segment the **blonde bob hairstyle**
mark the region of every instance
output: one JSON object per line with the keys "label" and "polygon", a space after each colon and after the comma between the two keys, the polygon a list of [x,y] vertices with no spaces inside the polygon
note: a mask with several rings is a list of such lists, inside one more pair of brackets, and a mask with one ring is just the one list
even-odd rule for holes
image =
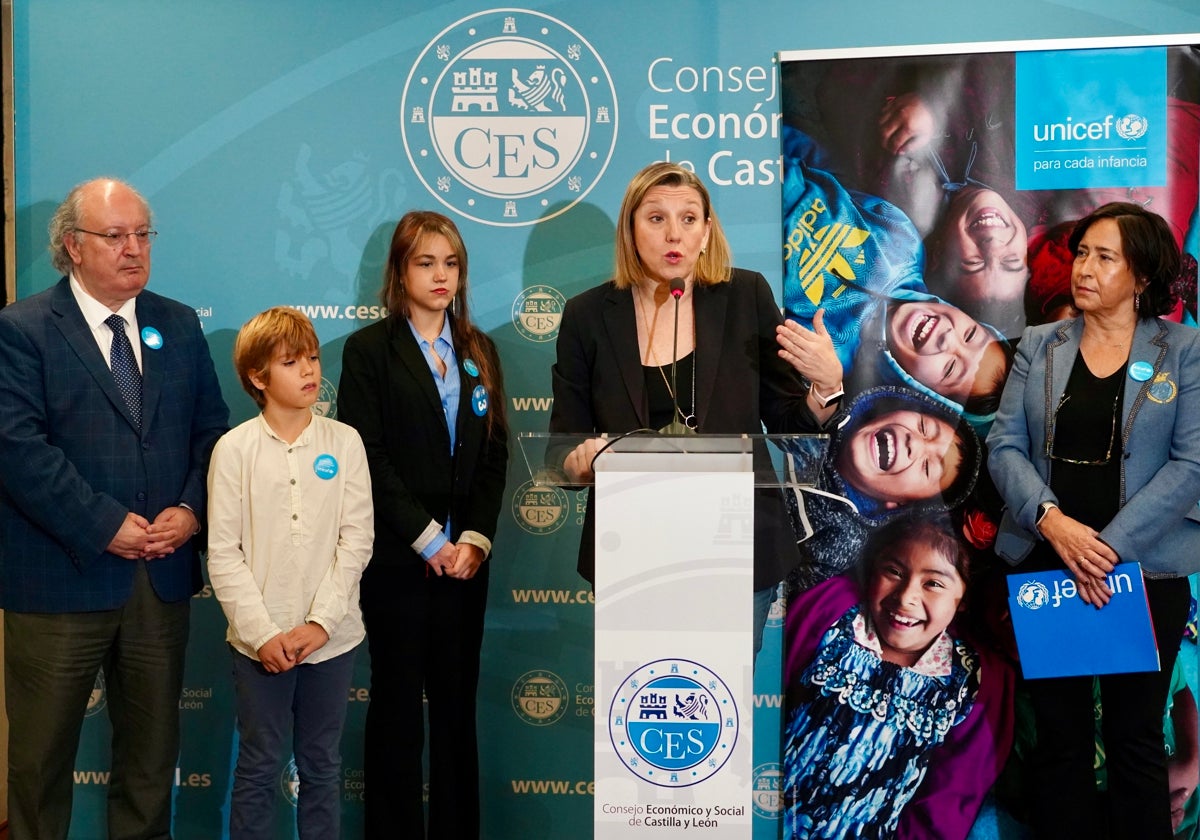
{"label": "blonde bob hairstyle", "polygon": [[707,188],[695,173],[676,164],[662,161],[649,164],[634,176],[627,188],[621,205],[616,236],[614,284],[618,289],[626,289],[639,284],[647,278],[646,270],[636,249],[634,233],[634,217],[649,191],[660,186],[692,188],[699,194],[705,219],[711,223],[707,245],[698,258],[695,268],[695,282],[701,285],[710,285],[729,281],[732,273],[730,248],[719,221],[715,215]]}

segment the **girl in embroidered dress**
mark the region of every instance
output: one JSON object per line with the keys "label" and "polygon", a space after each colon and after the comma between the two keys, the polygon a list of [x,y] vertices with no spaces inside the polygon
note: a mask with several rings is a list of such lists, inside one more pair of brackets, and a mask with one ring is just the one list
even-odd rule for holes
{"label": "girl in embroidered dress", "polygon": [[952,622],[962,609],[968,580],[967,553],[944,515],[898,518],[874,531],[863,552],[864,585],[846,576],[835,577],[799,595],[788,611],[786,681],[788,688],[784,738],[784,799],[786,838],[966,838],[985,794],[1000,773],[1012,739],[1012,668],[967,640]]}

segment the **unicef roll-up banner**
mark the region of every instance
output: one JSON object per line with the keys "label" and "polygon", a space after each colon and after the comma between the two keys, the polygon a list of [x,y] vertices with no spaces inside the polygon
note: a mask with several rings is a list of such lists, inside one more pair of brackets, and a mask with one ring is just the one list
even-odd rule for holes
{"label": "unicef roll-up banner", "polygon": [[718,838],[751,838],[752,697],[752,626],[754,475],[750,440],[729,441],[688,436],[621,440],[596,460],[596,573],[595,692],[602,703],[595,720],[595,838],[625,838],[637,830],[652,829],[659,836],[689,837],[697,830]]}
{"label": "unicef roll-up banner", "polygon": [[[848,419],[835,435],[820,483],[794,497],[803,562],[789,579],[785,674],[783,805],[786,836],[848,836],[864,823],[919,837],[930,824],[944,837],[1014,838],[1028,835],[1030,755],[1037,739],[1024,683],[1009,610],[1056,609],[1057,598],[1023,597],[1006,604],[1005,563],[996,557],[1004,502],[988,477],[983,447],[1025,328],[1075,318],[1070,237],[1075,222],[1108,201],[1134,202],[1164,217],[1185,258],[1172,287],[1178,302],[1163,318],[1196,327],[1200,136],[1200,36],[1173,38],[944,45],[868,50],[799,51],[781,54],[784,304],[788,316],[811,326],[819,308],[846,371]],[[885,597],[896,557],[937,556],[934,533],[946,533],[967,551],[972,593],[953,583],[956,615],[898,605]],[[1158,641],[1180,647],[1164,717],[1168,778],[1190,771],[1198,697],[1195,574],[1189,623],[1182,637]],[[1147,418],[1160,406],[1172,413],[1185,382],[1154,348],[1134,349],[1128,361],[1128,387]],[[1172,821],[1176,837],[1198,837],[1195,785],[1172,783]],[[1096,690],[1095,784],[1106,788],[1103,692]],[[895,643],[923,632],[923,655],[908,668],[893,670]],[[1146,597],[1110,578],[1114,600]],[[902,482],[911,467],[924,469],[922,481]],[[1200,558],[1174,558],[1200,574]],[[1126,443],[1126,457],[1139,455],[1136,440]],[[1154,555],[1126,558],[1163,565]]]}
{"label": "unicef roll-up banner", "polygon": [[[385,316],[378,294],[392,229],[405,210],[429,207],[453,216],[470,251],[471,314],[500,348],[512,434],[546,431],[551,404],[550,368],[565,300],[610,278],[617,211],[629,177],[653,159],[669,159],[694,168],[708,184],[738,265],[761,272],[780,290],[781,107],[777,50],[1027,38],[1032,24],[1046,37],[1200,31],[1200,11],[1158,2],[1152,15],[1126,0],[1092,0],[1083,6],[1048,0],[979,4],[964,15],[962,0],[929,0],[916,15],[911,7],[873,0],[848,5],[765,0],[753,4],[542,1],[501,8],[491,3],[402,0],[208,0],[204,3],[70,0],[14,0],[13,9],[17,294],[23,298],[58,282],[46,251],[46,226],[53,209],[75,183],[107,173],[131,181],[152,204],[158,231],[149,288],[194,306],[202,322],[235,424],[256,411],[233,375],[230,352],[239,325],[270,305],[294,305],[312,318],[322,343],[323,380],[319,410],[336,417],[342,346],[350,333]],[[514,458],[493,556],[480,690],[483,837],[584,837],[593,816],[593,709],[612,699],[596,696],[593,672],[593,593],[574,568],[587,492],[535,484]],[[236,739],[225,620],[207,585],[195,597],[181,714],[184,739],[176,775],[175,838],[203,840],[225,836]],[[751,805],[755,838],[778,837],[782,772],[778,742],[760,734],[780,730],[782,605],[776,602],[754,676]],[[77,756],[71,838],[104,838],[109,732],[105,686],[97,680]],[[363,649],[351,685],[342,754],[343,829],[348,838],[362,833],[364,715],[369,699],[369,661]],[[276,837],[292,837],[298,777],[290,763],[280,768]],[[814,108],[816,89],[791,102]],[[849,113],[864,93],[845,97]]]}

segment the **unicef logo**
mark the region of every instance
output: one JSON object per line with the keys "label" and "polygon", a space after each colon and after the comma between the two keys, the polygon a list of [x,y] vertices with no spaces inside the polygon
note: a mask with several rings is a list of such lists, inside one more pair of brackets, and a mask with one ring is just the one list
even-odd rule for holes
{"label": "unicef logo", "polygon": [[1142,138],[1146,133],[1149,127],[1146,118],[1135,114],[1128,114],[1117,119],[1115,125],[1116,133],[1122,138],[1128,140],[1136,140]]}
{"label": "unicef logo", "polygon": [[512,689],[512,704],[517,716],[526,723],[535,726],[550,726],[563,717],[569,704],[570,696],[565,682],[555,673],[544,670],[534,670],[526,673],[517,679]]}
{"label": "unicef logo", "polygon": [[314,459],[313,468],[315,474],[322,480],[330,480],[337,476],[339,468],[336,458],[329,454],[325,453],[319,455]]}
{"label": "unicef logo", "polygon": [[639,778],[658,786],[677,788],[697,784],[715,775],[732,755],[739,731],[739,714],[734,698],[722,679],[702,665],[688,660],[663,659],[645,665],[630,674],[616,691],[609,710],[608,727],[612,745],[624,765]]}
{"label": "unicef logo", "polygon": [[1021,607],[1032,610],[1037,610],[1049,603],[1049,591],[1045,585],[1037,581],[1027,581],[1020,586],[1016,598],[1017,602]]}
{"label": "unicef logo", "polygon": [[327,379],[323,377],[320,384],[320,388],[317,399],[311,409],[315,415],[332,418],[336,416],[336,402],[337,394],[336,389],[332,383]]}
{"label": "unicef logo", "polygon": [[90,717],[100,713],[106,707],[106,687],[102,668],[97,672],[93,687],[89,695],[85,711],[85,717]]}
{"label": "unicef logo", "polygon": [[768,762],[754,768],[752,784],[752,803],[753,811],[756,815],[765,819],[775,820],[780,817],[782,810],[782,773],[780,764],[776,762]]}
{"label": "unicef logo", "polygon": [[518,524],[527,532],[537,535],[544,535],[557,531],[567,519],[570,501],[565,491],[554,485],[536,483],[528,480],[515,491],[512,501],[512,513]]}
{"label": "unicef logo", "polygon": [[550,16],[525,10],[505,9],[482,12],[462,19],[443,30],[423,49],[406,81],[401,102],[402,139],[411,164],[428,190],[446,206],[469,219],[496,226],[525,226],[561,214],[584,198],[602,177],[616,144],[617,102],[614,84],[598,54],[579,33]]}
{"label": "unicef logo", "polygon": [[280,783],[281,790],[286,801],[293,807],[297,806],[300,782],[297,768],[293,757],[281,772]]}
{"label": "unicef logo", "polygon": [[163,338],[160,332],[152,326],[146,326],[141,330],[140,334],[143,344],[148,348],[154,350],[162,349],[163,344]]}
{"label": "unicef logo", "polygon": [[557,336],[566,300],[564,296],[555,288],[545,285],[535,285],[521,291],[514,301],[512,312],[512,321],[518,332],[526,339],[536,342],[552,342]]}

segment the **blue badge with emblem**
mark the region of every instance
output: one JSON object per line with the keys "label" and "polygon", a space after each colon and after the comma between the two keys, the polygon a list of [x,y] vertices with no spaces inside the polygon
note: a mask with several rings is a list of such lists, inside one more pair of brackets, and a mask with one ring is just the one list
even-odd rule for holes
{"label": "blue badge with emblem", "polygon": [[471,401],[472,408],[476,416],[482,417],[487,413],[489,405],[489,396],[485,387],[479,384],[472,390]]}
{"label": "blue badge with emblem", "polygon": [[140,334],[142,342],[147,348],[155,350],[161,349],[163,345],[163,338],[160,332],[152,326],[146,326],[141,329]]}
{"label": "blue badge with emblem", "polygon": [[339,467],[336,458],[329,454],[322,454],[317,456],[313,463],[314,473],[320,478],[324,480],[328,480],[333,478],[337,475]]}
{"label": "blue badge with emblem", "polygon": [[464,360],[463,365],[464,370],[471,376],[476,377],[479,375],[479,369],[475,362],[472,359],[468,358]]}
{"label": "blue badge with emblem", "polygon": [[1153,375],[1153,367],[1149,362],[1143,361],[1138,361],[1129,366],[1129,376],[1134,380],[1140,382],[1145,382]]}
{"label": "blue badge with emblem", "polygon": [[1155,376],[1147,391],[1148,400],[1160,404],[1167,404],[1174,400],[1178,393],[1178,386],[1171,380],[1168,372],[1161,372]]}

